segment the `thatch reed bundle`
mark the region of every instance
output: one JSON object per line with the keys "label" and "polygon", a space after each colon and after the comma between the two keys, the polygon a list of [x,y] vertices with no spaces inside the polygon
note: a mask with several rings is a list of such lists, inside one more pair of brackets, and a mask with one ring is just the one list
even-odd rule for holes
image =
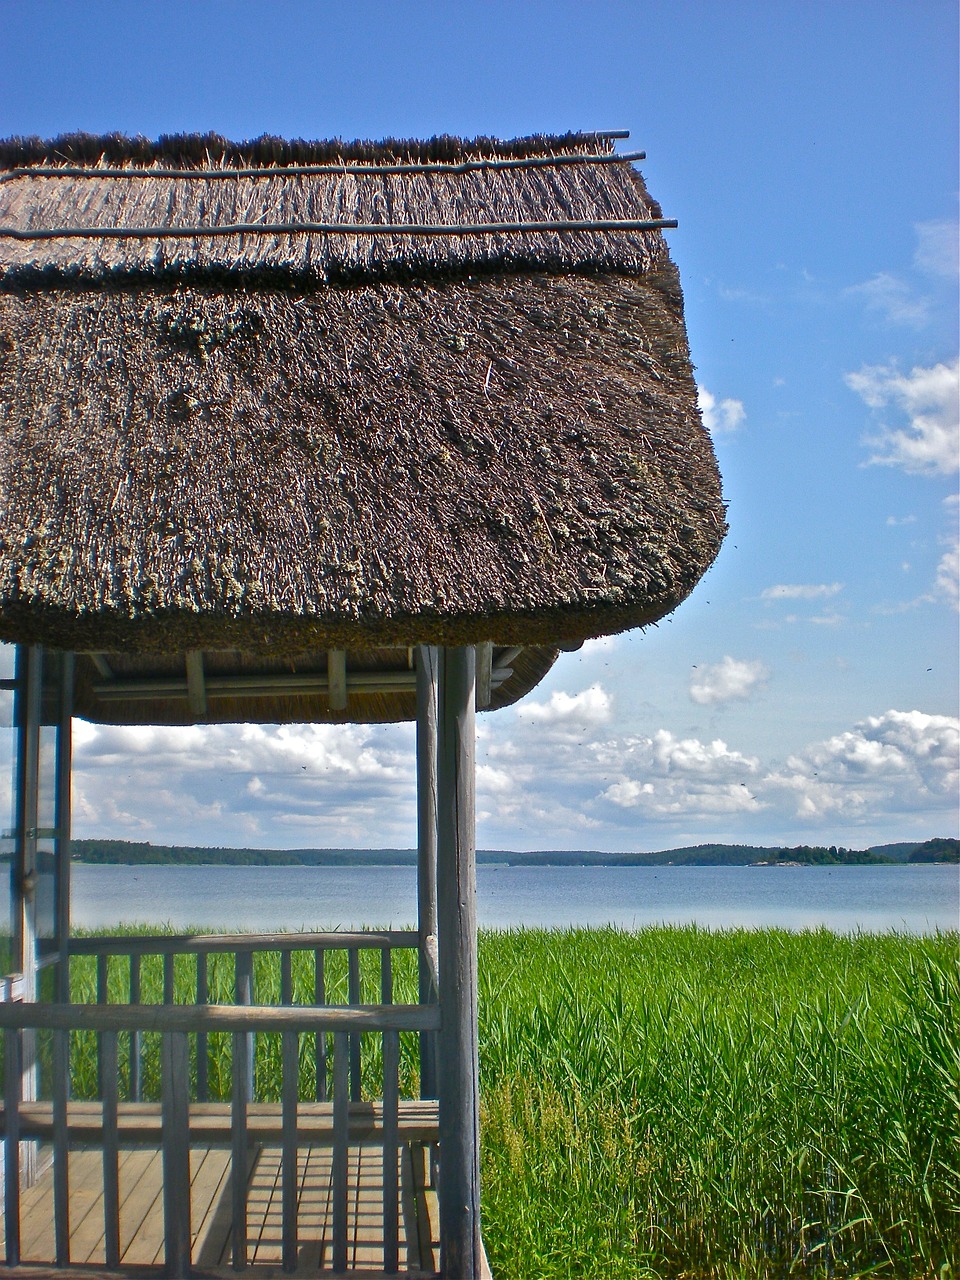
{"label": "thatch reed bundle", "polygon": [[[73,139],[0,144],[0,365],[0,637],[84,650],[163,654],[232,649],[280,660],[331,647],[360,651],[422,642],[552,646],[655,621],[677,607],[712,561],[726,526],[711,442],[699,422],[677,278],[660,231],[584,230],[416,234],[242,233],[166,238],[156,228],[302,223],[457,225],[641,222],[661,216],[636,171],[599,135],[559,139],[385,144],[226,143],[219,139]],[[130,238],[68,237],[59,231],[77,227],[150,232]],[[3,229],[55,231],[51,240],[12,240]],[[325,165],[335,171],[287,174],[283,168]],[[185,171],[232,170],[230,178]]]}

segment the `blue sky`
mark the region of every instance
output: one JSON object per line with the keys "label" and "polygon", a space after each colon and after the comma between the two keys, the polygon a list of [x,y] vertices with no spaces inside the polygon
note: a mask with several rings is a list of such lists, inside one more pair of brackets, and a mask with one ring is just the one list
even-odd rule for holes
{"label": "blue sky", "polygon": [[[667,235],[684,284],[691,349],[724,480],[731,530],[717,563],[688,603],[658,627],[596,643],[562,659],[545,682],[518,708],[480,719],[479,840],[481,847],[651,849],[709,841],[864,844],[957,833],[958,637],[957,11],[953,1],[670,3],[457,2],[351,3],[0,0],[0,135],[215,130],[228,136],[385,137],[629,128],[651,191],[681,226]],[[77,727],[76,833],[233,845],[411,845],[414,841],[411,728],[110,730]]]}

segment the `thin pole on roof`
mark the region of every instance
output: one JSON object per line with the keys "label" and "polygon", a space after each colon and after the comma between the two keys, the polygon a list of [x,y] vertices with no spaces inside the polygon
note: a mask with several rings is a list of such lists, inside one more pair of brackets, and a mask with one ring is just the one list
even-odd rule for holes
{"label": "thin pole on roof", "polygon": [[66,227],[31,229],[0,227],[0,237],[23,241],[42,241],[63,238],[88,239],[163,239],[196,238],[251,234],[268,235],[313,234],[365,236],[392,235],[435,236],[587,232],[644,232],[678,227],[678,220],[660,218],[647,220],[615,219],[477,223],[473,224],[417,224],[413,223],[357,224],[312,222],[270,223],[237,223],[212,226],[155,227]]}
{"label": "thin pole on roof", "polygon": [[487,170],[502,170],[587,164],[616,164],[643,160],[647,157],[644,151],[593,154],[581,153],[519,157],[492,157],[454,162],[399,162],[391,164],[365,164],[361,162],[346,162],[311,165],[289,165],[209,168],[86,166],[67,165],[21,166],[0,175],[0,184],[24,177],[154,179],[162,178],[193,179],[262,179],[290,176],[345,175],[373,176],[415,173],[459,174]]}

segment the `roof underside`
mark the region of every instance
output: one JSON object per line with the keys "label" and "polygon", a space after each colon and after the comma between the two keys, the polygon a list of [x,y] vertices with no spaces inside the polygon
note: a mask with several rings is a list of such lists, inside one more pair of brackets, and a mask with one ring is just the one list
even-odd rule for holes
{"label": "roof underside", "polygon": [[[115,724],[390,722],[416,719],[416,662],[414,648],[395,648],[316,651],[276,658],[234,650],[177,654],[77,654],[73,713],[89,720]],[[519,700],[543,678],[558,656],[557,649],[484,645],[477,650],[477,710],[495,710]]]}
{"label": "roof underside", "polygon": [[676,273],[659,230],[636,229],[661,217],[636,171],[599,136],[506,143],[441,140],[423,144],[225,144],[220,140],[80,140],[0,146],[0,363],[0,637],[102,654],[241,653],[322,670],[327,649],[357,652],[422,643],[539,646],[553,658],[556,646],[654,621],[680,604],[713,560],[726,527],[712,445],[699,420]]}

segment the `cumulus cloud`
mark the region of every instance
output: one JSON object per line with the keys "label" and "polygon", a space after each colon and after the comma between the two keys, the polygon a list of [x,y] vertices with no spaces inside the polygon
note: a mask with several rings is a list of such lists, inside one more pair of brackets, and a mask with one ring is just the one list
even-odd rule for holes
{"label": "cumulus cloud", "polygon": [[882,715],[861,720],[854,728],[812,745],[803,752],[788,758],[784,767],[770,772],[760,781],[760,790],[773,801],[790,798],[798,818],[810,820],[837,817],[853,820],[879,820],[885,815],[954,810],[960,775],[960,719],[914,711],[890,710]]}
{"label": "cumulus cloud", "polygon": [[767,602],[778,600],[809,600],[830,598],[840,593],[843,589],[844,584],[839,582],[825,584],[777,584],[764,589],[761,593],[760,599]]}
{"label": "cumulus cloud", "polygon": [[720,662],[699,667],[691,678],[689,692],[692,700],[701,705],[710,705],[736,700],[748,700],[769,675],[769,671],[761,661],[737,660],[727,654]]}
{"label": "cumulus cloud", "polygon": [[78,836],[112,835],[199,844],[234,845],[251,841],[272,847],[298,842],[319,845],[412,844],[414,817],[412,733],[408,727],[349,725],[96,726],[74,721],[75,826]]}
{"label": "cumulus cloud", "polygon": [[622,809],[636,810],[647,818],[656,819],[731,814],[756,808],[757,801],[746,781],[755,779],[759,768],[758,760],[731,749],[720,739],[704,742],[696,738],[680,738],[664,728],[647,737],[630,738],[617,746],[606,744],[599,757],[609,764],[617,763],[620,768],[619,776],[603,790],[600,798]]}
{"label": "cumulus cloud", "polygon": [[522,719],[535,724],[553,727],[567,733],[574,734],[599,726],[609,720],[611,712],[611,701],[605,690],[597,683],[579,693],[572,695],[562,691],[554,691],[546,702],[524,701],[518,710],[518,714]]}
{"label": "cumulus cloud", "polygon": [[745,420],[746,414],[742,401],[730,398],[718,399],[704,386],[697,385],[698,402],[704,425],[712,436],[731,434],[738,430]]}
{"label": "cumulus cloud", "polygon": [[845,382],[872,410],[881,411],[890,407],[908,419],[908,426],[892,427],[883,423],[878,434],[866,437],[864,443],[873,449],[868,464],[898,466],[913,474],[950,474],[956,470],[960,456],[960,362],[959,358],[951,363],[940,363],[928,368],[914,367],[909,374],[902,374],[893,366],[865,366],[858,372],[846,374]]}

